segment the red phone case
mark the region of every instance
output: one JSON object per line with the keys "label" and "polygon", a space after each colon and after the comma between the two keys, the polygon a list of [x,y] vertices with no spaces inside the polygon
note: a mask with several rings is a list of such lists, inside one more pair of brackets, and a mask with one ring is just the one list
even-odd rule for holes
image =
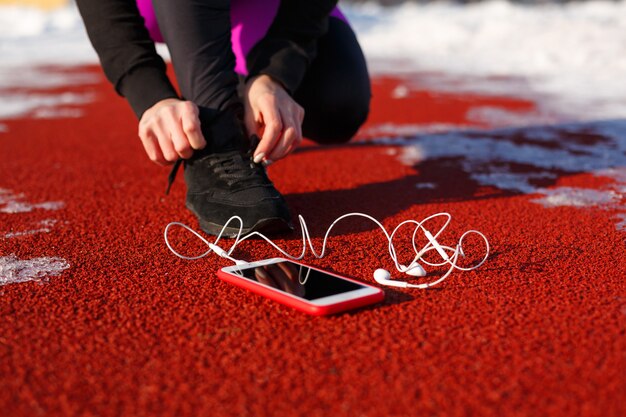
{"label": "red phone case", "polygon": [[369,288],[374,288],[377,292],[355,299],[343,301],[330,305],[324,306],[314,305],[288,295],[278,290],[274,290],[246,278],[240,277],[230,272],[226,272],[221,269],[218,272],[218,277],[223,280],[241,288],[246,289],[263,296],[306,313],[317,316],[328,315],[373,304],[384,300],[384,292],[379,288],[348,278],[297,262],[293,262],[312,269],[350,281]]}

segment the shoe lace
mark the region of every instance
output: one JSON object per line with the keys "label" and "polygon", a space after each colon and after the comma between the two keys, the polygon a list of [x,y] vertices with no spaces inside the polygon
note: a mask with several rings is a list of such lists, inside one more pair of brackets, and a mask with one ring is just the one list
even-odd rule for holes
{"label": "shoe lace", "polygon": [[207,157],[208,165],[213,168],[214,173],[218,175],[218,177],[226,182],[231,186],[236,184],[247,183],[263,184],[263,178],[264,168],[259,164],[254,163],[250,152],[242,154],[236,151],[220,154],[215,154]]}
{"label": "shoe lace", "polygon": [[[252,150],[242,154],[236,150],[224,153],[212,154],[203,158],[202,161],[212,168],[215,173],[230,186],[242,183],[258,184],[259,185],[263,184],[264,167],[260,164],[253,162]],[[165,194],[168,195],[174,181],[183,159],[179,158],[173,166],[168,177],[168,182]]]}

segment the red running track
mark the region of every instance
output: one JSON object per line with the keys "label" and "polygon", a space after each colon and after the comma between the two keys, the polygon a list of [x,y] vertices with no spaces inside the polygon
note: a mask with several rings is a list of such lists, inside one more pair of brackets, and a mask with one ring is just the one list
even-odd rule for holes
{"label": "red running track", "polygon": [[[148,162],[135,136],[136,122],[126,105],[105,82],[67,90],[94,93],[95,101],[81,107],[83,118],[5,120],[6,130],[0,134],[0,186],[30,202],[63,201],[66,207],[53,211],[38,208],[26,213],[0,213],[0,256],[20,258],[61,257],[71,268],[43,281],[0,286],[0,408],[2,416],[369,416],[626,416],[625,328],[626,314],[624,234],[616,228],[615,207],[546,207],[531,201],[538,197],[479,184],[463,169],[463,158],[428,159],[412,164],[398,163],[403,139],[390,144],[372,141],[367,132],[382,123],[489,127],[467,119],[468,111],[484,105],[512,111],[533,111],[534,103],[521,99],[447,93],[417,87],[398,95],[397,88],[404,80],[379,78],[375,81],[371,119],[353,144],[326,148],[309,145],[270,168],[271,177],[286,196],[294,214],[305,215],[317,243],[331,220],[347,211],[362,210],[382,219],[386,227],[443,210],[455,217],[443,243],[452,244],[465,229],[475,228],[488,235],[493,251],[486,265],[471,273],[456,273],[435,290],[386,290],[386,301],[374,307],[327,318],[313,318],[216,280],[216,270],[227,263],[213,257],[188,263],[171,255],[161,237],[166,223],[177,220],[196,226],[193,216],[184,209],[184,183],[179,179],[169,197],[164,196],[167,170]],[[379,267],[392,268],[381,233],[368,224],[359,221],[339,228],[326,258],[307,262],[373,283],[372,272]],[[543,181],[542,186],[606,187],[612,180],[587,173],[558,172],[555,178]],[[243,244],[238,256],[253,260],[277,255],[260,241]],[[557,141],[601,142],[601,137],[557,130]],[[43,219],[57,220],[48,233],[18,234],[35,228]],[[517,143],[526,139],[518,134],[498,133],[499,140]],[[187,250],[201,250],[189,237],[177,235]],[[278,241],[297,252],[298,236]],[[415,188],[422,182],[433,183],[435,188]]]}

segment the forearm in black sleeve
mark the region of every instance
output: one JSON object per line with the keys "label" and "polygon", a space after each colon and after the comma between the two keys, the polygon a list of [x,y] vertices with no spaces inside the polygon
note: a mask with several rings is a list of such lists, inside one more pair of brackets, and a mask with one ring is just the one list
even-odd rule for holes
{"label": "forearm in black sleeve", "polygon": [[106,77],[111,81],[120,95],[126,97],[138,118],[150,107],[163,99],[177,97],[177,94],[166,74],[166,65],[158,54],[145,26],[134,0],[77,0],[77,4],[92,44],[98,55]]}
{"label": "forearm in black sleeve", "polygon": [[292,93],[298,88],[310,64],[315,57],[317,49],[317,40],[328,31],[328,16],[337,2],[336,0],[281,0],[278,12],[265,37],[257,43],[247,56],[247,63],[250,77],[266,74],[283,84],[288,91]]}

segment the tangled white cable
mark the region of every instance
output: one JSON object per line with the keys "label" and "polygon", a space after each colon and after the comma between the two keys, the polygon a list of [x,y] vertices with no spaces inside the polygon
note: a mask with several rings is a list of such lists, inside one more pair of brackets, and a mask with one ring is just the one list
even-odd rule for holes
{"label": "tangled white cable", "polygon": [[[456,247],[441,245],[437,240],[451,222],[452,217],[448,212],[437,213],[427,217],[421,221],[411,220],[404,221],[397,225],[390,235],[380,222],[367,214],[355,212],[346,214],[339,217],[328,227],[323,240],[320,254],[315,250],[305,221],[302,216],[298,216],[302,235],[302,251],[299,256],[289,254],[260,232],[252,232],[242,236],[243,222],[239,216],[233,216],[228,220],[214,242],[210,242],[190,227],[180,222],[169,223],[164,230],[164,237],[167,247],[177,256],[186,260],[196,260],[206,256],[212,252],[237,264],[246,264],[247,262],[236,259],[231,256],[238,244],[252,237],[257,236],[263,239],[286,257],[295,260],[302,260],[306,253],[307,243],[313,255],[319,259],[325,255],[327,242],[330,232],[337,223],[349,217],[363,217],[372,221],[382,230],[388,241],[388,248],[390,256],[399,272],[414,276],[423,276],[427,275],[420,263],[433,267],[439,267],[447,264],[451,265],[444,274],[428,283],[412,284],[402,281],[389,280],[390,274],[384,270],[377,270],[374,276],[377,282],[386,285],[407,288],[429,288],[442,282],[455,270],[470,271],[480,267],[488,258],[490,249],[488,240],[481,232],[474,230],[465,231],[459,239]],[[180,226],[192,233],[208,246],[209,250],[197,256],[186,256],[179,253],[171,245],[168,238],[169,229],[174,226]],[[476,264],[469,267],[462,267],[458,265],[459,256],[465,257],[462,246],[464,239],[471,234],[477,234],[485,241],[485,256]],[[414,225],[415,228],[412,235],[412,247],[415,255],[408,267],[399,263],[397,253],[393,241],[398,231],[406,225]],[[218,245],[226,228],[233,221],[239,221],[239,230],[232,245],[227,252]],[[424,227],[425,223],[440,217],[446,217],[443,225],[434,235]],[[443,261],[438,263],[425,260],[424,255],[434,250],[442,257]],[[416,240],[420,229],[428,240],[427,244],[418,250]]]}

